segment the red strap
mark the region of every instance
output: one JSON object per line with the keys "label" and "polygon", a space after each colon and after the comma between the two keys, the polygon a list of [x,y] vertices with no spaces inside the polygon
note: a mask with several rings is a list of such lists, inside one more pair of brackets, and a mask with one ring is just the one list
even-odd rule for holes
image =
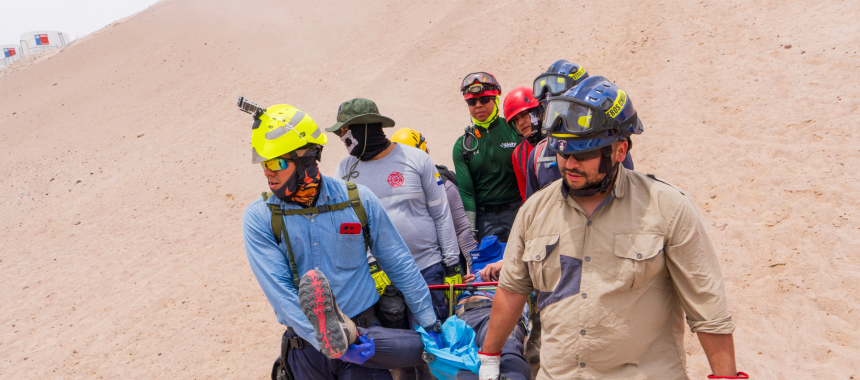
{"label": "red strap", "polygon": [[710,375],[709,374],[708,379],[749,379],[749,375],[743,372],[738,372],[736,376],[718,376]]}
{"label": "red strap", "polygon": [[485,353],[481,351],[478,351],[478,354],[488,356],[500,356],[501,354],[501,352],[493,354]]}

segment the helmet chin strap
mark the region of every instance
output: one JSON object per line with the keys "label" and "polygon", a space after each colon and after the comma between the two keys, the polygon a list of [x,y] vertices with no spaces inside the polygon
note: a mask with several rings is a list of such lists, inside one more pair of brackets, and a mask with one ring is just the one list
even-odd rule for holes
{"label": "helmet chin strap", "polygon": [[600,184],[596,184],[583,189],[572,190],[568,188],[568,195],[576,197],[588,197],[593,196],[599,193],[604,194],[609,188],[617,171],[618,166],[617,162],[613,165],[611,158],[612,150],[613,150],[611,145],[602,148],[601,160],[599,169],[599,173],[606,173],[606,175]]}

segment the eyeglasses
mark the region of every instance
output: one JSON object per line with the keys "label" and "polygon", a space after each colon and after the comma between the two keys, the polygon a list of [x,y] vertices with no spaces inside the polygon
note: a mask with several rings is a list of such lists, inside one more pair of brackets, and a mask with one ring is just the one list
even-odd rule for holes
{"label": "eyeglasses", "polygon": [[261,163],[264,168],[267,168],[272,171],[278,171],[283,170],[287,168],[291,160],[282,158],[276,158],[274,159],[268,160]]}
{"label": "eyeglasses", "polygon": [[557,153],[566,161],[572,157],[577,161],[581,162],[582,161],[594,159],[600,157],[602,153],[602,149],[595,150],[583,153],[578,153],[574,154],[574,153],[567,154]]}
{"label": "eyeglasses", "polygon": [[485,96],[477,98],[466,99],[466,102],[468,106],[475,106],[479,100],[481,104],[486,104],[492,101],[493,101],[494,97],[492,96]]}

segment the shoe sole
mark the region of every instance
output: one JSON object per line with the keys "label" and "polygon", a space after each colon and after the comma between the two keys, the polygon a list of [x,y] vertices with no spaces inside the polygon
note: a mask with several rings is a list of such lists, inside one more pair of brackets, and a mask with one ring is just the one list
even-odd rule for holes
{"label": "shoe sole", "polygon": [[315,327],[317,340],[321,352],[331,359],[337,359],[341,357],[348,347],[344,329],[339,320],[338,315],[329,283],[322,273],[316,270],[309,270],[301,280],[299,287],[299,296],[301,309],[310,322]]}

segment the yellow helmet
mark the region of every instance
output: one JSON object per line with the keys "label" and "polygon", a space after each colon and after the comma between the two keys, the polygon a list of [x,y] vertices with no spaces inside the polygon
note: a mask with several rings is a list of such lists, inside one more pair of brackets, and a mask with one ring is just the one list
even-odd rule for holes
{"label": "yellow helmet", "polygon": [[310,116],[292,106],[284,104],[279,104],[270,107],[262,112],[255,121],[252,128],[252,163],[257,164],[294,151],[303,146],[310,144],[326,145],[327,137],[317,125]]}
{"label": "yellow helmet", "polygon": [[408,128],[402,128],[394,132],[394,133],[390,139],[391,141],[400,143],[417,148],[427,152],[426,141],[422,134],[412,129]]}

